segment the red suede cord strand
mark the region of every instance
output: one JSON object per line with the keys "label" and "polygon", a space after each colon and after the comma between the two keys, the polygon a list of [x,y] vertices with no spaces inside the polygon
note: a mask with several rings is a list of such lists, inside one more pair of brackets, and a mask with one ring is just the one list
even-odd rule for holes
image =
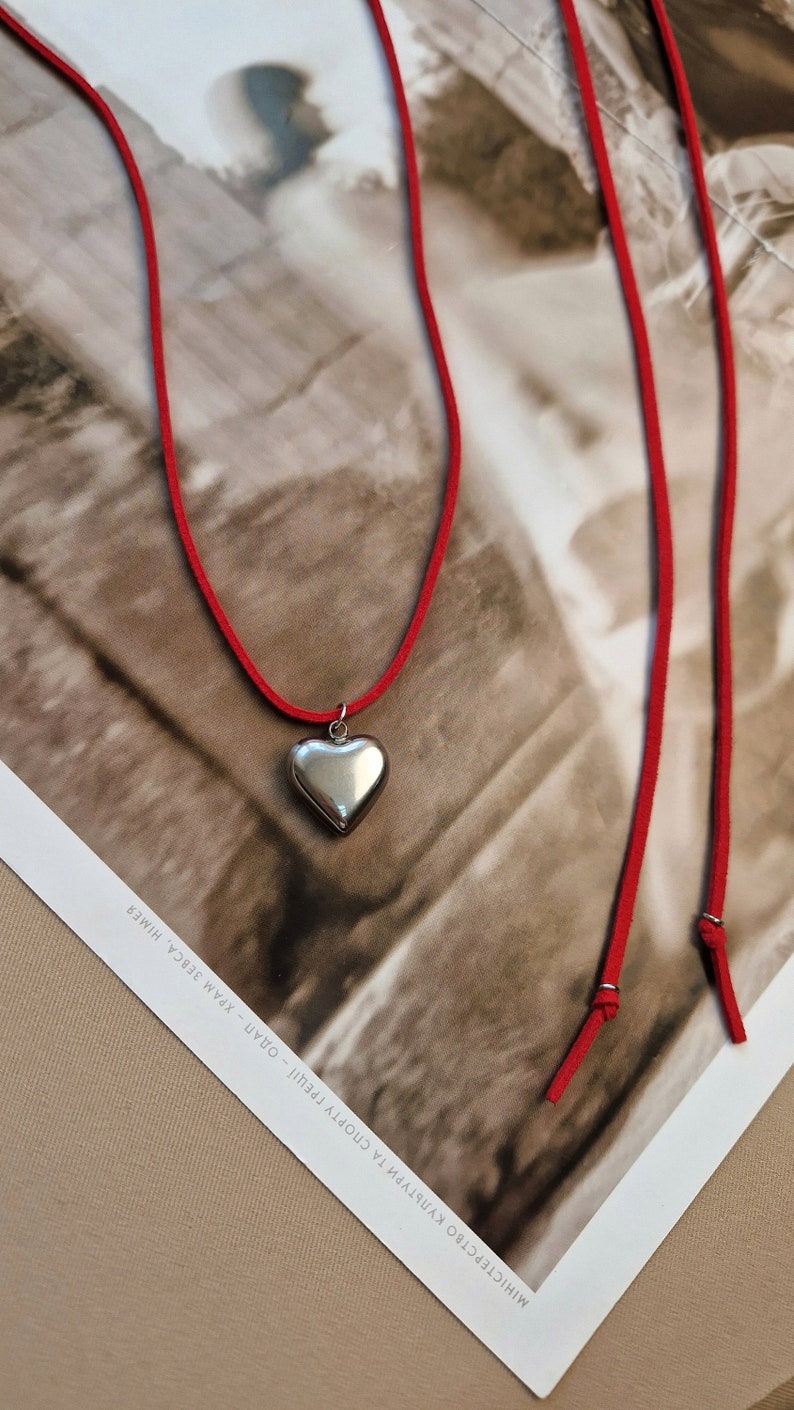
{"label": "red suede cord strand", "polygon": [[[559,0],[579,88],[587,130],[605,206],[634,344],[651,479],[657,582],[657,617],[640,779],[626,854],[600,980],[586,1020],[546,1093],[549,1102],[559,1101],[603,1024],[618,1015],[619,980],[633,913],[651,814],[660,756],[673,604],[672,539],[666,476],[658,422],[658,408],[647,330],[617,197],[587,53],[572,0]],[[736,491],[737,437],[736,380],[727,297],[706,182],[696,117],[681,57],[662,0],[650,1],[673,77],[684,131],[697,208],[711,276],[721,380],[722,442],[717,544],[713,581],[715,636],[716,719],[712,793],[712,830],[708,914],[702,917],[697,929],[712,958],[717,991],[732,1041],[741,1043],[746,1037],[729,973],[721,913],[727,878],[730,825],[729,801],[732,723],[732,688],[730,638],[730,555]]]}
{"label": "red suede cord strand", "polygon": [[[168,489],[178,533],[188,562],[209,609],[225,639],[250,679],[272,706],[291,719],[309,723],[330,723],[339,717],[339,706],[326,710],[309,710],[287,701],[261,674],[234,630],[211,585],[190,529],[180,485],[167,385],[158,258],[152,214],[142,175],[124,134],[110,107],[89,82],[1,6],[0,22],[72,84],[100,116],[118,149],[135,197],[143,239],[148,288],[150,338],[161,438]],[[374,685],[358,698],[347,703],[347,715],[352,716],[374,702],[388,689],[406,663],[430,605],[451,532],[459,485],[461,452],[460,422],[454,391],[427,280],[421,212],[419,172],[407,100],[395,52],[380,0],[366,0],[382,47],[393,88],[401,133],[408,200],[411,249],[416,287],[444,405],[447,434],[447,466],[445,487],[437,530],[411,619],[394,658]]]}
{"label": "red suede cord strand", "polygon": [[596,991],[587,1020],[546,1093],[548,1101],[556,1104],[579,1067],[603,1023],[615,1017],[620,1004],[617,988],[631,924],[652,810],[661,749],[673,608],[673,547],[669,501],[650,344],[640,296],[612,172],[583,36],[572,0],[559,0],[579,88],[588,134],[604,203],[633,341],[649,466],[656,569],[656,628],[652,655],[645,732],[637,793],[600,982],[614,987]]}
{"label": "red suede cord strand", "polygon": [[687,148],[696,202],[710,275],[720,373],[721,407],[721,462],[716,549],[713,566],[715,728],[712,773],[712,827],[706,913],[699,922],[699,934],[711,956],[717,991],[729,1033],[734,1044],[747,1040],[733,988],[726,954],[724,925],[714,923],[721,918],[726,891],[730,846],[730,787],[733,722],[730,598],[730,564],[736,501],[738,442],[736,374],[727,294],[703,164],[701,145],[693,102],[682,59],[662,0],[650,1],[674,82]]}

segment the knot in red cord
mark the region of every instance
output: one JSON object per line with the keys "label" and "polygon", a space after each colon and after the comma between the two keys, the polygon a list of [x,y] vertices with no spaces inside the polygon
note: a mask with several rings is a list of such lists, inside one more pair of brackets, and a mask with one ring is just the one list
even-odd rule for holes
{"label": "knot in red cord", "polygon": [[611,1020],[617,1015],[619,1008],[619,995],[614,989],[597,991],[591,1002],[591,1009],[594,1013],[600,1012],[604,1020]]}
{"label": "knot in red cord", "polygon": [[712,950],[724,949],[726,945],[726,936],[724,926],[715,922],[712,918],[703,915],[698,922],[698,932],[705,946]]}

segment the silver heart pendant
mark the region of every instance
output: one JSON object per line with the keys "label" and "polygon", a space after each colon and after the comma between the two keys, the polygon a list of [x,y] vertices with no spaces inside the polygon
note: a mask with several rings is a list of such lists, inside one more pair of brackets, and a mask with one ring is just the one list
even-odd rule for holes
{"label": "silver heart pendant", "polygon": [[312,811],[338,834],[347,835],[367,813],[385,784],[389,773],[389,760],[384,747],[373,736],[349,736],[344,721],[335,721],[329,731],[329,739],[304,739],[293,745],[288,757],[288,776],[295,790]]}

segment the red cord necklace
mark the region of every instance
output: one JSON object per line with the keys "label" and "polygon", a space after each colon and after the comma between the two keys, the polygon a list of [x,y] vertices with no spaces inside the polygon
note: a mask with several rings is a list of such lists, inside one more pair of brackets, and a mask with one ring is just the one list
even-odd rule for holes
{"label": "red cord necklace", "polygon": [[[447,428],[447,471],[441,514],[414,611],[397,653],[379,679],[356,699],[330,710],[310,710],[287,701],[262,675],[237,636],[211,586],[190,531],[180,487],[167,388],[158,262],[152,215],[142,176],[123,132],[110,107],[86,79],[0,6],[0,21],[78,90],[103,120],[122,158],[136,201],[144,243],[156,398],[168,488],[178,533],[190,567],[212,615],[239,662],[266,700],[284,715],[299,722],[329,725],[328,739],[303,739],[290,750],[288,769],[292,783],[310,807],[339,833],[347,833],[360,821],[387,780],[389,766],[385,748],[371,736],[349,736],[346,720],[380,698],[406,664],[428,609],[447,548],[457,499],[461,452],[460,424],[455,396],[428,285],[423,244],[418,166],[408,105],[397,59],[380,0],[366,0],[386,59],[399,118],[409,209],[411,249],[416,287],[441,391]],[[657,577],[656,626],[640,777],[606,953],[589,1016],[546,1094],[551,1103],[558,1101],[602,1024],[618,1012],[619,979],[632,919],[650,821],[660,756],[673,607],[673,551],[668,492],[649,339],[607,151],[586,50],[572,0],[559,0],[581,95],[586,124],[604,201],[634,345],[650,474]],[[714,570],[716,714],[712,799],[712,835],[708,909],[699,922],[700,935],[712,955],[718,992],[732,1040],[740,1043],[745,1037],[728,970],[721,910],[725,894],[729,849],[729,798],[732,713],[730,642],[729,569],[736,480],[736,389],[728,305],[703,168],[697,124],[682,61],[661,0],[649,0],[672,72],[712,282],[722,389],[722,455],[718,539]]]}

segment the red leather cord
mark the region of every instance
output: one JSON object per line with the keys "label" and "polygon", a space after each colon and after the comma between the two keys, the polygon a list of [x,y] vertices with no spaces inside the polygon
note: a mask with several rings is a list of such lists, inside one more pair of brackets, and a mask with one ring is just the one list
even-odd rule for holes
{"label": "red leather cord", "polygon": [[[647,330],[614,184],[587,53],[572,0],[559,0],[580,92],[586,125],[604,201],[635,348],[652,487],[657,581],[657,617],[639,787],[600,981],[584,1024],[546,1093],[551,1103],[559,1101],[603,1024],[616,1016],[619,1006],[618,984],[635,903],[658,773],[668,666],[673,597],[672,540],[665,467],[659,431],[657,402]],[[703,165],[699,134],[687,77],[662,0],[649,0],[673,77],[684,131],[697,208],[711,276],[721,378],[722,442],[717,546],[714,574],[716,717],[712,796],[712,828],[708,915],[701,918],[698,931],[711,956],[718,995],[732,1041],[743,1042],[746,1036],[731,983],[720,911],[725,894],[729,853],[730,817],[729,805],[732,722],[732,687],[730,641],[730,554],[735,503],[737,448],[736,380],[727,297]]]}
{"label": "red leather cord", "polygon": [[[290,719],[310,723],[330,723],[339,717],[339,708],[312,711],[287,701],[261,674],[234,630],[211,585],[190,530],[179,479],[166,376],[158,259],[152,214],[143,179],[133,153],[112,110],[90,83],[7,11],[0,6],[0,22],[69,81],[98,113],[119,151],[135,197],[144,244],[148,289],[151,347],[156,396],[168,490],[180,539],[193,575],[220,630],[246,673],[270,704]],[[447,467],[445,489],[436,534],[413,613],[396,655],[376,683],[358,698],[347,703],[347,716],[353,715],[378,699],[394,681],[408,659],[428,609],[445,554],[453,522],[460,476],[461,442],[459,414],[440,333],[428,285],[422,228],[419,172],[407,100],[395,51],[379,0],[367,0],[383,51],[392,83],[401,132],[409,210],[411,246],[416,288],[442,394],[447,428]]]}

